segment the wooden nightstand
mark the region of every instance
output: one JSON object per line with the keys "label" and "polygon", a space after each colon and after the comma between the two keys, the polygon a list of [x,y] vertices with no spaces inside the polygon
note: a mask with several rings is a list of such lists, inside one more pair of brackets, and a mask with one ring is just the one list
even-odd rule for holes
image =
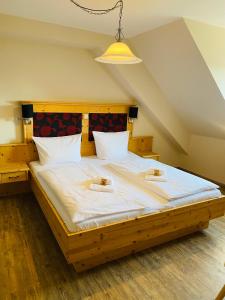
{"label": "wooden nightstand", "polygon": [[6,163],[1,163],[0,166],[0,184],[11,183],[13,183],[23,181],[27,181],[28,179],[29,172],[29,168],[26,163],[22,162],[8,162]]}
{"label": "wooden nightstand", "polygon": [[138,151],[136,154],[144,158],[148,158],[152,159],[159,160],[160,156],[160,155],[151,151]]}

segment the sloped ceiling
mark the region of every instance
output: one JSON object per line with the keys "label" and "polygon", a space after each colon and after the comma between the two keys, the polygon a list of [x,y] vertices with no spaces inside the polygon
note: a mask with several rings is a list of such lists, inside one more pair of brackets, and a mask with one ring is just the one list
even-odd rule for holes
{"label": "sloped ceiling", "polygon": [[[114,78],[136,99],[145,107],[149,114],[150,118],[155,120],[159,127],[185,152],[187,152],[188,146],[189,133],[192,133],[214,137],[225,138],[225,102],[216,82],[196,42],[196,38],[190,30],[185,21],[181,19],[130,39],[130,43],[139,56],[144,60],[144,64],[137,66],[123,66],[111,68],[111,72],[115,74]],[[17,17],[12,17],[4,15],[0,15],[0,35],[14,36],[19,37],[40,40],[45,40],[51,43],[61,43],[69,46],[90,49],[102,49],[111,41],[111,37],[101,34],[95,34],[77,29],[35,21],[31,21]]]}
{"label": "sloped ceiling", "polygon": [[[182,17],[188,17],[188,18],[202,21],[217,25],[221,25],[225,26],[225,17],[224,19],[225,4],[224,0],[153,0],[124,0],[124,15],[123,26],[124,32],[127,37],[133,36],[163,25],[176,20]],[[118,22],[118,10],[101,17],[90,15],[77,8],[68,0],[0,0],[0,13],[11,15],[67,26],[103,33],[114,35]],[[77,0],[78,3],[87,7],[99,9],[111,7],[115,4],[116,0]]]}
{"label": "sloped ceiling", "polygon": [[188,148],[189,134],[184,125],[181,121],[179,117],[169,103],[154,79],[142,63],[137,65],[124,66],[120,65],[108,66],[108,70],[114,75],[116,80],[134,97],[138,104],[142,106],[148,114],[149,118],[157,125],[170,141],[174,143],[180,150],[186,153]]}
{"label": "sloped ceiling", "polygon": [[[183,125],[178,116],[172,108],[148,71],[143,64],[135,66],[125,66],[121,68],[117,68],[117,75],[114,77],[117,81],[129,95],[144,105],[149,113],[149,117],[155,120],[157,124],[178,147],[185,152],[187,151],[188,139],[188,133],[186,129]],[[71,47],[77,47],[86,48],[93,52],[96,49],[100,49],[100,53],[111,40],[112,39],[108,36],[100,34],[95,34],[77,29],[64,27],[58,25],[54,25],[37,21],[32,21],[22,18],[3,15],[0,15],[0,36],[14,37],[22,39],[30,39],[34,41],[46,41],[52,44],[62,44]],[[107,67],[103,64],[95,63],[103,68]],[[97,56],[96,52],[93,56]]]}
{"label": "sloped ceiling", "polygon": [[198,22],[191,20],[185,19],[185,22],[201,54],[205,61],[221,92],[225,99],[225,54],[225,28],[213,26],[208,24]]}
{"label": "sloped ceiling", "polygon": [[12,38],[29,40],[38,41],[44,42],[52,44],[59,44],[65,46],[71,47],[75,47],[87,49],[95,48],[100,46],[105,47],[112,42],[112,37],[106,35],[100,34],[78,29],[42,22],[23,18],[0,14],[0,35],[4,37],[12,37]]}
{"label": "sloped ceiling", "polygon": [[219,88],[211,73],[206,61],[203,57],[197,45],[184,20],[180,20],[140,35],[132,39],[131,42],[138,55],[143,58],[145,64],[150,73],[152,74],[159,86],[166,96],[171,105],[182,119],[184,123],[191,133],[220,138],[225,138],[225,101]]}

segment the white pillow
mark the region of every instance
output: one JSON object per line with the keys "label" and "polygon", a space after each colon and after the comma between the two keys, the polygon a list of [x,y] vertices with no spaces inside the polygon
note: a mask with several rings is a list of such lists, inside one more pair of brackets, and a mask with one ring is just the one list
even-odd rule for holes
{"label": "white pillow", "polygon": [[81,146],[81,134],[77,134],[75,135],[66,136],[60,137],[33,137],[33,139],[37,147],[38,152],[41,165],[42,164],[51,164],[69,162],[77,162],[81,160],[81,156],[80,152]]}
{"label": "white pillow", "polygon": [[93,131],[93,135],[94,137],[97,155],[98,158],[101,159],[118,160],[122,159],[128,155],[128,147],[129,135],[129,131],[115,132],[103,132]]}

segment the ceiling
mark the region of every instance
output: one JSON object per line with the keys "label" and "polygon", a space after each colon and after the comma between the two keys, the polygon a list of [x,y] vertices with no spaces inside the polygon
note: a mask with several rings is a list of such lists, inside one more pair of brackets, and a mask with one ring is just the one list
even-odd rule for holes
{"label": "ceiling", "polygon": [[[124,20],[123,24],[125,37],[131,37],[168,23],[182,17],[184,17],[220,26],[225,26],[225,19],[224,15],[225,7],[225,0],[137,0],[124,0]],[[98,16],[90,15],[84,12],[71,3],[69,0],[0,0],[0,13],[22,17],[61,25],[114,35],[117,27],[118,10],[111,13],[105,16]],[[110,7],[114,5],[117,0],[77,0],[79,4],[92,8],[102,9]]]}

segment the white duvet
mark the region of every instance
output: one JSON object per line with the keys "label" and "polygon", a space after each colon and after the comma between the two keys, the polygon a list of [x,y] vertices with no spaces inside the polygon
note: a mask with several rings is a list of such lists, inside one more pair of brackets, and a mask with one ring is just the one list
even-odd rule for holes
{"label": "white duvet", "polygon": [[[52,203],[62,218],[68,229],[72,232],[96,227],[132,218],[162,210],[205,200],[216,198],[221,195],[220,191],[216,188],[179,198],[173,201],[169,201],[138,182],[128,176],[121,175],[111,167],[112,162],[104,160],[100,160],[95,157],[84,157],[80,163],[70,163],[52,166],[44,166],[37,162],[32,162],[30,165],[43,189],[44,189]],[[93,177],[105,175],[109,176],[113,178],[114,186],[114,193],[97,192],[89,190],[89,184]],[[119,163],[123,166],[137,166],[142,167],[146,166],[146,162],[150,161],[152,166],[156,161],[147,160],[140,158],[130,152],[126,159]],[[162,166],[169,167],[167,166],[162,164]]]}
{"label": "white duvet", "polygon": [[[181,198],[190,196],[199,193],[219,188],[217,185],[201,178],[182,171],[154,160],[150,159],[144,159],[139,157],[133,154],[131,160],[129,156],[127,160],[117,163],[110,163],[109,167],[130,180],[153,192],[167,200],[170,201]],[[166,182],[152,181],[145,181],[145,172],[151,168],[156,168],[164,171],[167,179]]]}
{"label": "white duvet", "polygon": [[98,166],[83,162],[77,163],[64,165],[47,168],[38,172],[38,176],[44,180],[54,193],[59,200],[63,203],[64,208],[72,221],[78,223],[93,218],[126,212],[139,211],[143,211],[147,208],[149,212],[159,210],[166,206],[149,196],[148,192],[139,189],[120,178],[114,178],[114,193],[99,192],[93,191],[88,188],[93,178],[97,176],[112,175],[102,166]]}

